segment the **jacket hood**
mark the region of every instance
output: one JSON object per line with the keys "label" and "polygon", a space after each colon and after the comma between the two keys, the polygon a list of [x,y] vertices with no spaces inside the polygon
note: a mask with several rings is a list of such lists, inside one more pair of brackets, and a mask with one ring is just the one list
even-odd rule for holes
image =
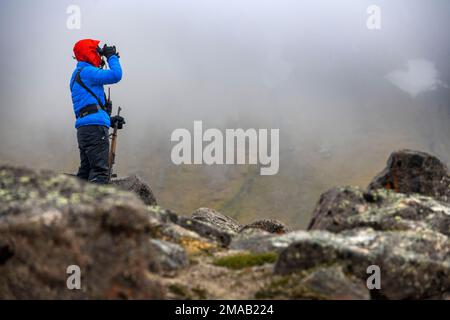
{"label": "jacket hood", "polygon": [[89,63],[99,68],[101,64],[101,58],[97,51],[97,48],[100,42],[101,41],[90,39],[84,39],[77,42],[74,46],[73,50],[75,57],[77,61],[81,61]]}

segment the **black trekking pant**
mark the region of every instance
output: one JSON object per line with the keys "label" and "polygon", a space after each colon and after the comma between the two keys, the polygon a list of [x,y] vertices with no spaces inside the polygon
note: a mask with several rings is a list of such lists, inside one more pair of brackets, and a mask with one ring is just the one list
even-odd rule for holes
{"label": "black trekking pant", "polygon": [[104,184],[108,183],[109,171],[108,161],[109,151],[109,130],[106,126],[92,125],[82,126],[77,129],[77,137],[80,154],[80,159],[81,163],[77,175],[81,179],[100,184]]}

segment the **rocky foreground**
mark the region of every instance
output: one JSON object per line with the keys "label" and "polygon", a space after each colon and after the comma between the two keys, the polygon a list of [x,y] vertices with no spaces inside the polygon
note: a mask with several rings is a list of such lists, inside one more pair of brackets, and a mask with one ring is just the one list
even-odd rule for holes
{"label": "rocky foreground", "polygon": [[[352,187],[338,187],[324,193],[318,203],[307,231],[291,230],[281,222],[269,219],[243,225],[232,218],[208,208],[200,208],[187,217],[158,207],[150,188],[137,177],[116,180],[114,186],[99,186],[88,184],[66,175],[6,166],[0,167],[0,299],[221,299],[450,299],[450,177],[447,167],[436,158],[425,153],[403,150],[392,154],[385,169],[371,181],[367,189]],[[69,265],[78,265],[81,271],[81,289],[69,290],[66,284]],[[368,277],[367,268],[372,265],[380,266],[381,273],[381,289],[369,290],[366,283]]]}

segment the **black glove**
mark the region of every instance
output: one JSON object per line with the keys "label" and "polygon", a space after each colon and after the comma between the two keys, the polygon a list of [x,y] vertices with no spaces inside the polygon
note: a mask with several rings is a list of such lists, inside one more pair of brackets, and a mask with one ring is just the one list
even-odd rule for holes
{"label": "black glove", "polygon": [[105,44],[102,49],[102,53],[108,60],[111,56],[116,55],[118,57],[119,57],[119,53],[116,51],[116,47],[114,46],[108,46]]}
{"label": "black glove", "polygon": [[121,116],[117,115],[110,118],[111,126],[111,128],[114,128],[117,123],[117,129],[122,129],[124,124],[126,124],[125,119]]}

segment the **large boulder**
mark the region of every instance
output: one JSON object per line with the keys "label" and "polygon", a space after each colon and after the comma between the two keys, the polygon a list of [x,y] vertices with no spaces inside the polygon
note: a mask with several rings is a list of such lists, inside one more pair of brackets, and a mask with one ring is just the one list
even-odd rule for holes
{"label": "large boulder", "polygon": [[372,180],[367,190],[356,187],[340,187],[331,189],[322,195],[314,211],[308,228],[310,232],[293,242],[281,252],[275,269],[277,273],[283,274],[337,263],[343,266],[346,271],[362,279],[367,278],[366,269],[371,264],[378,265],[381,270],[382,290],[371,292],[373,296],[394,299],[417,298],[443,298],[450,290],[450,205],[448,196],[450,191],[450,183],[447,167],[436,158],[426,153],[408,150],[393,152],[389,159],[387,168]]}
{"label": "large boulder", "polygon": [[368,277],[367,268],[373,265],[380,267],[381,273],[381,290],[377,292],[377,296],[392,299],[421,299],[431,297],[435,297],[450,291],[450,242],[447,236],[427,230],[417,231],[390,231],[380,232],[369,228],[344,231],[336,234],[325,231],[314,231],[302,235],[302,239],[295,241],[280,253],[275,269],[276,274],[286,275],[329,266],[335,264],[342,266],[345,273],[365,281]]}
{"label": "large boulder", "polygon": [[447,166],[434,156],[423,152],[408,150],[400,150],[402,151],[393,152],[388,159],[386,168],[373,179],[368,188],[373,189],[383,188],[406,194],[415,193],[426,195],[445,202],[450,202],[450,178]]}
{"label": "large boulder", "polygon": [[[155,249],[149,240],[154,234],[144,205],[135,195],[107,186],[99,186],[83,182],[75,178],[46,171],[38,171],[2,166],[0,170],[0,299],[115,299],[120,298],[159,299],[164,297],[164,292],[157,278],[149,273],[149,266],[159,269]],[[81,273],[81,290],[69,290],[66,284],[68,277],[67,268],[72,265],[79,266]]]}
{"label": "large boulder", "polygon": [[313,213],[308,230],[326,230],[335,232],[362,227],[369,227],[378,230],[420,230],[424,228],[450,236],[450,205],[426,196],[415,194],[407,195],[394,192],[390,190],[381,189],[366,191],[356,187],[343,187],[332,189],[322,195]]}

